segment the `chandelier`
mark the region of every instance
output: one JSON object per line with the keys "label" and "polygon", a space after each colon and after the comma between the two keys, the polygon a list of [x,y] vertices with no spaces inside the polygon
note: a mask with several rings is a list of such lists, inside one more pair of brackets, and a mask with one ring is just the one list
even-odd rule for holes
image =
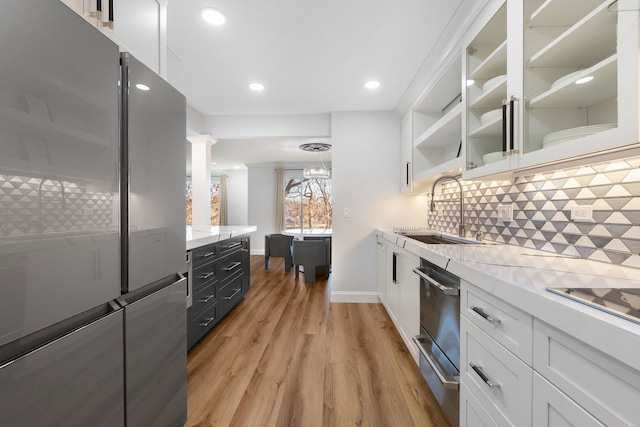
{"label": "chandelier", "polygon": [[320,166],[314,167],[304,168],[303,173],[303,177],[307,179],[317,178],[321,178],[325,179],[330,177],[330,171],[324,164],[321,157],[320,153],[331,150],[331,145],[326,143],[307,143],[299,146],[300,149],[304,151],[317,153],[320,158]]}

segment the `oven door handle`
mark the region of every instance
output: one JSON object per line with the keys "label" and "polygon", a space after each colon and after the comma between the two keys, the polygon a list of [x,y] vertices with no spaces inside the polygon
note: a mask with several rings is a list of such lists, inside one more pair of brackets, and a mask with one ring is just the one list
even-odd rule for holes
{"label": "oven door handle", "polygon": [[459,295],[460,291],[458,288],[448,287],[438,282],[432,278],[424,271],[426,269],[416,267],[413,268],[413,272],[426,281],[441,292],[446,295]]}
{"label": "oven door handle", "polygon": [[424,347],[423,342],[426,337],[418,335],[413,337],[413,340],[416,344],[420,352],[431,367],[434,372],[445,389],[459,389],[459,377],[449,376],[442,373],[427,350]]}

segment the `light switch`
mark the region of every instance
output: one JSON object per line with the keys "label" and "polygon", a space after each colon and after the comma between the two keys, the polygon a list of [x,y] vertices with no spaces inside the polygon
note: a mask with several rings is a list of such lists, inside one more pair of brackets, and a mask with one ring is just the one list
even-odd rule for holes
{"label": "light switch", "polygon": [[343,207],[343,217],[346,218],[350,218],[350,208],[345,207],[344,209]]}

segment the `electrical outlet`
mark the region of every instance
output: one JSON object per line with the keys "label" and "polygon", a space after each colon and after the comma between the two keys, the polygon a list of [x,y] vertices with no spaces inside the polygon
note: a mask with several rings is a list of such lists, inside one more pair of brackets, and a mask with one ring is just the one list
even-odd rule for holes
{"label": "electrical outlet", "polygon": [[346,218],[350,218],[350,208],[345,207],[344,209],[343,207],[343,217]]}
{"label": "electrical outlet", "polygon": [[571,207],[571,221],[583,221],[588,222],[593,221],[593,214],[591,205],[576,205]]}
{"label": "electrical outlet", "polygon": [[513,204],[508,204],[504,205],[498,205],[497,212],[498,210],[498,217],[499,221],[504,222],[511,222],[513,219]]}

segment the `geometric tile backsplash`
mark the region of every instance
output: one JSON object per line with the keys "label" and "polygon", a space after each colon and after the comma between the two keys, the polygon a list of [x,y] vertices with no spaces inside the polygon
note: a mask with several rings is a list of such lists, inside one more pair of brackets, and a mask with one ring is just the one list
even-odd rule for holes
{"label": "geometric tile backsplash", "polygon": [[46,179],[6,174],[0,174],[0,236],[10,236],[79,230],[93,230],[108,229],[118,225],[113,223],[113,195],[109,193],[100,193],[88,192],[85,184],[80,184],[66,180]]}
{"label": "geometric tile backsplash", "polygon": [[[471,231],[470,236],[475,236],[478,231],[482,232],[486,240],[534,248],[566,255],[640,268],[640,158],[631,158],[626,160],[596,164],[515,178],[511,181],[488,181],[480,182],[462,181],[464,193],[465,211],[465,222],[470,224]],[[444,181],[441,190],[436,189],[436,202],[439,212],[427,213],[429,227],[439,231],[457,233],[459,218],[459,187],[452,181]],[[571,206],[586,205],[591,206],[593,213],[593,221],[572,221],[571,216]],[[512,205],[513,216],[511,221],[505,222],[498,219],[498,205]]]}

